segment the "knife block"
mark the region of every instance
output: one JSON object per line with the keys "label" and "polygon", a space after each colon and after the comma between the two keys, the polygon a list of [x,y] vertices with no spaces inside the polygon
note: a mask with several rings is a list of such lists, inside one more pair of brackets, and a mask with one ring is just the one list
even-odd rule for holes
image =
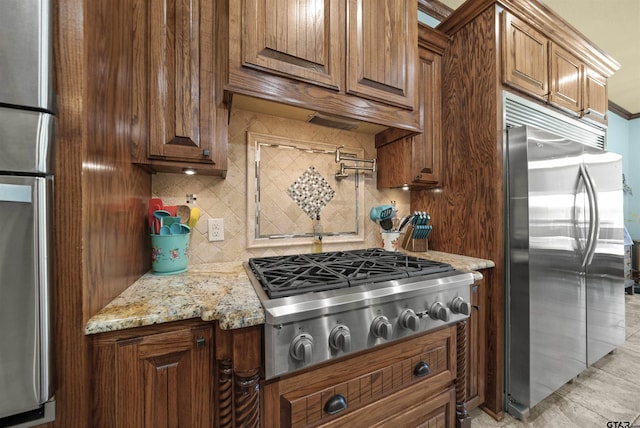
{"label": "knife block", "polygon": [[420,239],[416,239],[412,238],[415,228],[412,224],[407,226],[402,242],[401,247],[407,251],[416,252],[424,252],[428,251],[428,238]]}

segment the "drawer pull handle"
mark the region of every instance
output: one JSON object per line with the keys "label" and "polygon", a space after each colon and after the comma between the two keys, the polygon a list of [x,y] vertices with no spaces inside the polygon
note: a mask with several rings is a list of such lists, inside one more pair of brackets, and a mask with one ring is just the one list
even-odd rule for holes
{"label": "drawer pull handle", "polygon": [[429,365],[424,361],[420,361],[415,367],[413,372],[416,377],[422,377],[427,375],[431,373],[431,371]]}
{"label": "drawer pull handle", "polygon": [[347,404],[346,400],[344,396],[340,394],[336,394],[327,400],[326,405],[325,403],[324,410],[326,414],[332,415],[344,410],[347,408]]}

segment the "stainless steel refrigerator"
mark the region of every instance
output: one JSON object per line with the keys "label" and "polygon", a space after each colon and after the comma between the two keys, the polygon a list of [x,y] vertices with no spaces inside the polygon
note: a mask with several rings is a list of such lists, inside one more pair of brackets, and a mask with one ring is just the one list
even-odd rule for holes
{"label": "stainless steel refrigerator", "polygon": [[506,130],[505,147],[506,151],[507,217],[506,340],[505,409],[518,418],[527,418],[528,410],[625,341],[625,328],[622,162],[621,156],[577,141],[529,126],[521,126]]}
{"label": "stainless steel refrigerator", "polygon": [[52,69],[52,0],[0,0],[0,214],[2,229],[0,236],[0,426],[28,426],[53,420],[55,411],[51,383],[51,355],[50,314],[53,208],[54,132],[55,125]]}

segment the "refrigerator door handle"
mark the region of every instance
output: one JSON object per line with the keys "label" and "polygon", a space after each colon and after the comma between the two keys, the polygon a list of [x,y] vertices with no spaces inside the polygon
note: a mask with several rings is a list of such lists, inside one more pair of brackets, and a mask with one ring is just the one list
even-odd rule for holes
{"label": "refrigerator door handle", "polygon": [[600,232],[599,215],[599,209],[594,185],[587,168],[583,163],[580,167],[580,173],[584,181],[589,207],[589,227],[587,239],[587,243],[582,264],[585,268],[592,262],[598,238]]}

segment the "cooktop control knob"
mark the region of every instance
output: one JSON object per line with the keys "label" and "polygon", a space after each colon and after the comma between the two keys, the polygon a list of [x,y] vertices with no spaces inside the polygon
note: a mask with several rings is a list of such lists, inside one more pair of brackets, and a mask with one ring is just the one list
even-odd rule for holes
{"label": "cooktop control knob", "polygon": [[449,314],[450,310],[441,302],[436,302],[431,305],[429,311],[429,315],[432,319],[447,322],[449,321]]}
{"label": "cooktop control knob", "polygon": [[392,339],[393,328],[387,317],[382,315],[378,315],[373,321],[370,328],[371,333],[376,337],[382,338],[386,340]]}
{"label": "cooktop control knob", "polygon": [[452,312],[458,314],[458,313],[466,315],[470,315],[471,310],[471,306],[470,303],[466,302],[462,297],[458,296],[458,297],[454,298],[450,306]]}
{"label": "cooktop control knob", "polygon": [[338,351],[349,352],[351,347],[351,334],[349,329],[347,326],[340,324],[333,328],[330,333],[329,340],[329,344],[331,348]]}
{"label": "cooktop control knob", "polygon": [[312,362],[313,341],[313,337],[308,334],[300,334],[295,337],[291,343],[290,348],[290,354],[293,359],[304,362],[304,364],[308,364]]}
{"label": "cooktop control knob", "polygon": [[412,309],[405,309],[400,316],[400,324],[403,328],[407,328],[413,331],[418,331],[420,324],[420,319]]}

